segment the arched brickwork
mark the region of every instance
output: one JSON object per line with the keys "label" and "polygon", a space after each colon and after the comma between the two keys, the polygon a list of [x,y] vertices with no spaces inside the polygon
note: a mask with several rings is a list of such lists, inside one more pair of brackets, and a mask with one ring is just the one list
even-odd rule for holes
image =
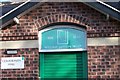
{"label": "arched brickwork", "polygon": [[38,29],[39,31],[39,27],[40,28],[47,25],[54,23],[63,22],[68,22],[78,24],[86,27],[87,26],[89,25],[89,20],[86,18],[82,16],[75,14],[71,15],[65,14],[56,14],[54,15],[49,15],[38,19],[34,20],[34,23]]}

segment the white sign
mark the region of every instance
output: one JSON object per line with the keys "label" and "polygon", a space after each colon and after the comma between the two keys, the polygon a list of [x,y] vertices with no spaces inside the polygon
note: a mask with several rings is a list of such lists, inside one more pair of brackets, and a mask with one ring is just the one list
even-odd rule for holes
{"label": "white sign", "polygon": [[23,69],[24,67],[24,57],[3,57],[5,58],[1,58],[1,69]]}
{"label": "white sign", "polygon": [[10,50],[12,51],[7,51],[7,54],[17,54],[17,50]]}

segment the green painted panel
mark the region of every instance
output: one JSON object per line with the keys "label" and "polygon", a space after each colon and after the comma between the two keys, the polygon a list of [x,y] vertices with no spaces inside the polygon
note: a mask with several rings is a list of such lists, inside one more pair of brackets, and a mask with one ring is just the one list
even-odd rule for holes
{"label": "green painted panel", "polygon": [[63,49],[81,49],[79,48],[87,50],[86,49],[86,32],[84,30],[80,30],[72,28],[54,28],[56,29],[47,30],[49,31],[42,32],[42,43],[41,41],[42,45],[39,46],[41,46],[41,50],[48,50]]}
{"label": "green painted panel", "polygon": [[40,71],[40,76],[42,80],[51,80],[49,79],[54,80],[54,79],[59,80],[63,80],[65,79],[74,80],[82,79],[85,78],[83,79],[87,78],[88,73],[87,72],[87,56],[86,54],[88,53],[84,52],[64,52],[66,53],[62,52],[61,53],[59,52],[55,53],[50,53],[52,54],[46,53],[40,53],[40,68],[41,66]]}

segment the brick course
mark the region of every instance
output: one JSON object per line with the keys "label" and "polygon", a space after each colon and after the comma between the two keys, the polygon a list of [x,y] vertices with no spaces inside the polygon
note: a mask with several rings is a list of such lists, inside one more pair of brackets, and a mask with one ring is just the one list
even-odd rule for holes
{"label": "brick course", "polygon": [[[105,37],[120,36],[120,22],[111,18],[108,20],[106,20],[106,16],[95,10],[82,3],[64,3],[60,2],[62,3],[45,3],[41,5],[37,8],[31,11],[25,15],[20,18],[20,24],[11,24],[5,29],[1,30],[1,35],[0,40],[4,41],[23,40],[37,40],[38,38],[38,32],[40,28],[46,25],[48,25],[52,23],[63,22],[69,22],[74,23],[88,27],[87,28],[87,36],[88,38],[92,37]],[[120,78],[120,54],[120,46],[116,46],[112,45],[114,46],[89,46],[88,49],[88,77],[91,78]],[[23,80],[36,80],[37,80],[39,76],[39,56],[38,49],[37,48],[29,49],[18,49],[18,54],[16,55],[5,55],[4,52],[6,50],[0,50],[1,56],[2,57],[15,57],[24,56],[25,58],[25,69],[19,70],[21,69],[13,70],[1,70],[0,78],[1,77],[5,79],[2,80],[4,80],[7,78],[13,78],[17,80],[19,80],[21,76],[22,77],[21,80],[24,78],[27,78]]]}

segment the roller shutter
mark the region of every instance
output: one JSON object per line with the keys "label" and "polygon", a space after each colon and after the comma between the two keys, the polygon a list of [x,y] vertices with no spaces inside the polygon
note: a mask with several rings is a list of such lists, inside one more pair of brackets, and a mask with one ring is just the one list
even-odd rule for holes
{"label": "roller shutter", "polygon": [[64,79],[71,80],[78,80],[87,78],[87,53],[85,52],[52,52],[50,53],[40,53],[40,76],[42,80],[66,80]]}

